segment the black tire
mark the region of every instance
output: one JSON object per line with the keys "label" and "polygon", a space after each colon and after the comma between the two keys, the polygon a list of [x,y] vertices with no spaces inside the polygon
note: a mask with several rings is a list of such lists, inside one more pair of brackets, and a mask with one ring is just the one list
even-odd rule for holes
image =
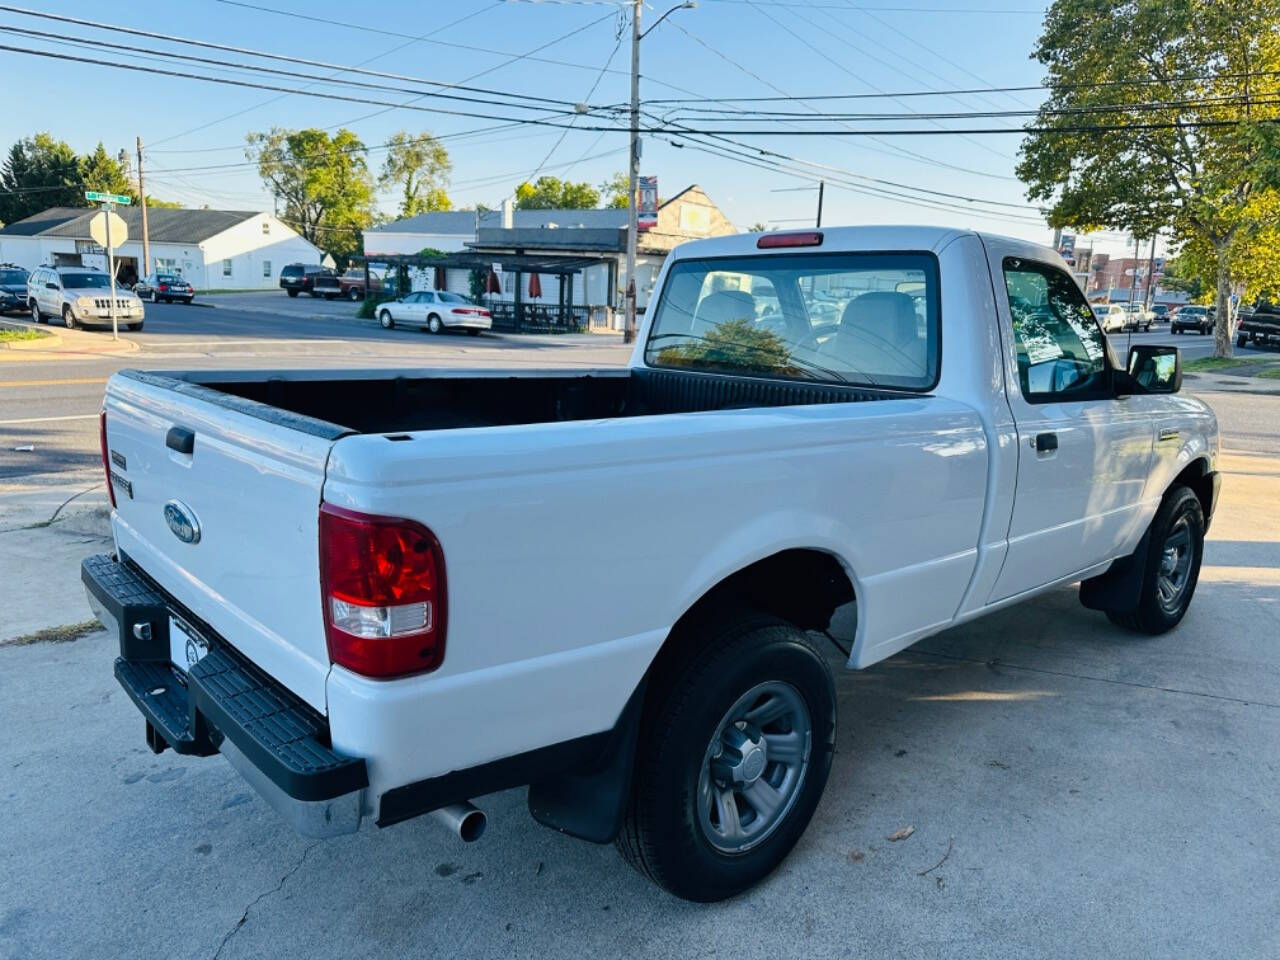
{"label": "black tire", "polygon": [[127,331],[136,332],[143,330],[145,322],[141,321],[140,322],[132,323],[126,325]]}
{"label": "black tire", "polygon": [[[1107,616],[1113,623],[1130,630],[1152,635],[1164,633],[1176,627],[1185,614],[1195,592],[1202,559],[1205,525],[1203,512],[1199,499],[1188,486],[1176,486],[1167,492],[1151,524],[1146,557],[1143,562],[1143,578],[1138,607],[1135,611],[1120,613],[1108,610]],[[1161,596],[1161,573],[1169,538],[1184,525],[1189,537],[1190,558],[1186,573],[1174,600],[1170,602]]]}
{"label": "black tire", "polygon": [[159,302],[160,298],[155,290],[151,290],[149,294],[149,298],[151,303],[155,304]]}
{"label": "black tire", "polygon": [[1245,335],[1241,334],[1237,336],[1236,345],[1243,348],[1248,344],[1248,339]]}
{"label": "black tire", "polygon": [[[624,859],[640,872],[679,898],[710,903],[734,896],[760,881],[782,862],[806,828],[825,788],[834,751],[836,704],[833,684],[826,660],[802,630],[768,615],[739,614],[702,622],[701,630],[712,638],[694,655],[652,680],[640,731],[630,794],[622,829],[615,843]],[[726,712],[759,684],[772,682],[797,694],[807,710],[810,727],[806,765],[778,820],[754,844],[738,853],[727,853],[713,845],[699,814],[699,786],[711,747],[717,742]]]}
{"label": "black tire", "polygon": [[297,298],[299,290],[294,289],[287,289],[286,291],[287,295],[291,298]]}
{"label": "black tire", "polygon": [[437,315],[433,314],[428,317],[427,328],[432,334],[441,335],[444,331],[444,327],[440,319]]}
{"label": "black tire", "polygon": [[353,301],[359,301],[365,297],[362,289],[354,287],[350,287],[347,293],[348,298]]}
{"label": "black tire", "polygon": [[390,311],[383,309],[379,315],[379,319],[381,326],[385,329],[392,329],[395,327],[395,323],[391,315]]}
{"label": "black tire", "polygon": [[62,318],[65,327],[70,330],[76,330],[79,326],[69,305],[63,305]]}
{"label": "black tire", "polygon": [[38,323],[48,323],[48,319],[42,315],[39,309],[37,301],[33,299],[29,302],[29,306],[33,322]]}
{"label": "black tire", "polygon": [[473,336],[478,336],[481,331],[477,328],[468,328],[467,331],[468,335]]}

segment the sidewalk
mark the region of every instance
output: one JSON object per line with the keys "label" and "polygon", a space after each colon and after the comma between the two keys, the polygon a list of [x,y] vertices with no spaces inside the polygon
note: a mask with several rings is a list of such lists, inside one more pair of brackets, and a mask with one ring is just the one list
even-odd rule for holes
{"label": "sidewalk", "polygon": [[0,645],[45,629],[82,624],[93,618],[78,575],[81,559],[90,553],[110,551],[109,506],[100,469],[31,475],[14,480],[0,480],[0,568],[7,572],[0,593],[5,615],[0,625]]}
{"label": "sidewalk", "polygon": [[93,332],[60,328],[51,329],[47,326],[18,320],[0,319],[0,329],[37,330],[48,335],[38,339],[0,343],[0,363],[43,362],[60,359],[126,355],[135,352],[140,348],[137,343],[124,337],[113,341],[109,332]]}

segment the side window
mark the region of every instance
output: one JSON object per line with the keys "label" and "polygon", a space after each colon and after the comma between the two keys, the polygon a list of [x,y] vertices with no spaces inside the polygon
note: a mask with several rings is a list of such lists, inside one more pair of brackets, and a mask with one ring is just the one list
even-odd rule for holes
{"label": "side window", "polygon": [[420,300],[425,303],[436,303],[436,297],[434,293],[428,292],[421,292],[419,295]]}
{"label": "side window", "polygon": [[1066,401],[1101,396],[1108,388],[1106,341],[1098,323],[1084,296],[1072,279],[1054,267],[1018,258],[1006,258],[1003,267],[1017,349],[1017,362],[1021,393],[1030,402]]}

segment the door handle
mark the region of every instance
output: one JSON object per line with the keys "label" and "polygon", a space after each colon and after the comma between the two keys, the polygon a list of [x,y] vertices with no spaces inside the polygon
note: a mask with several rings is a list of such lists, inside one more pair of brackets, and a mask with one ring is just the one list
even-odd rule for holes
{"label": "door handle", "polygon": [[1036,435],[1032,443],[1037,453],[1042,453],[1054,451],[1058,450],[1058,437],[1056,433],[1052,432],[1041,433]]}
{"label": "door handle", "polygon": [[170,449],[180,453],[189,455],[193,453],[194,448],[195,432],[187,428],[175,426],[169,429],[166,435],[166,446]]}

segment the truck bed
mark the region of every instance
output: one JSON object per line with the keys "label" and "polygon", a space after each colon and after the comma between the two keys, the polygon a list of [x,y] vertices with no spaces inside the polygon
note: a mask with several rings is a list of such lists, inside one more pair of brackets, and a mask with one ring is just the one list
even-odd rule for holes
{"label": "truck bed", "polygon": [[270,371],[124,372],[129,378],[172,389],[271,422],[329,439],[351,434],[391,433],[603,419],[742,408],[873,401],[903,395],[894,391],[670,370],[551,369],[519,371],[361,370],[336,374],[331,370]]}

